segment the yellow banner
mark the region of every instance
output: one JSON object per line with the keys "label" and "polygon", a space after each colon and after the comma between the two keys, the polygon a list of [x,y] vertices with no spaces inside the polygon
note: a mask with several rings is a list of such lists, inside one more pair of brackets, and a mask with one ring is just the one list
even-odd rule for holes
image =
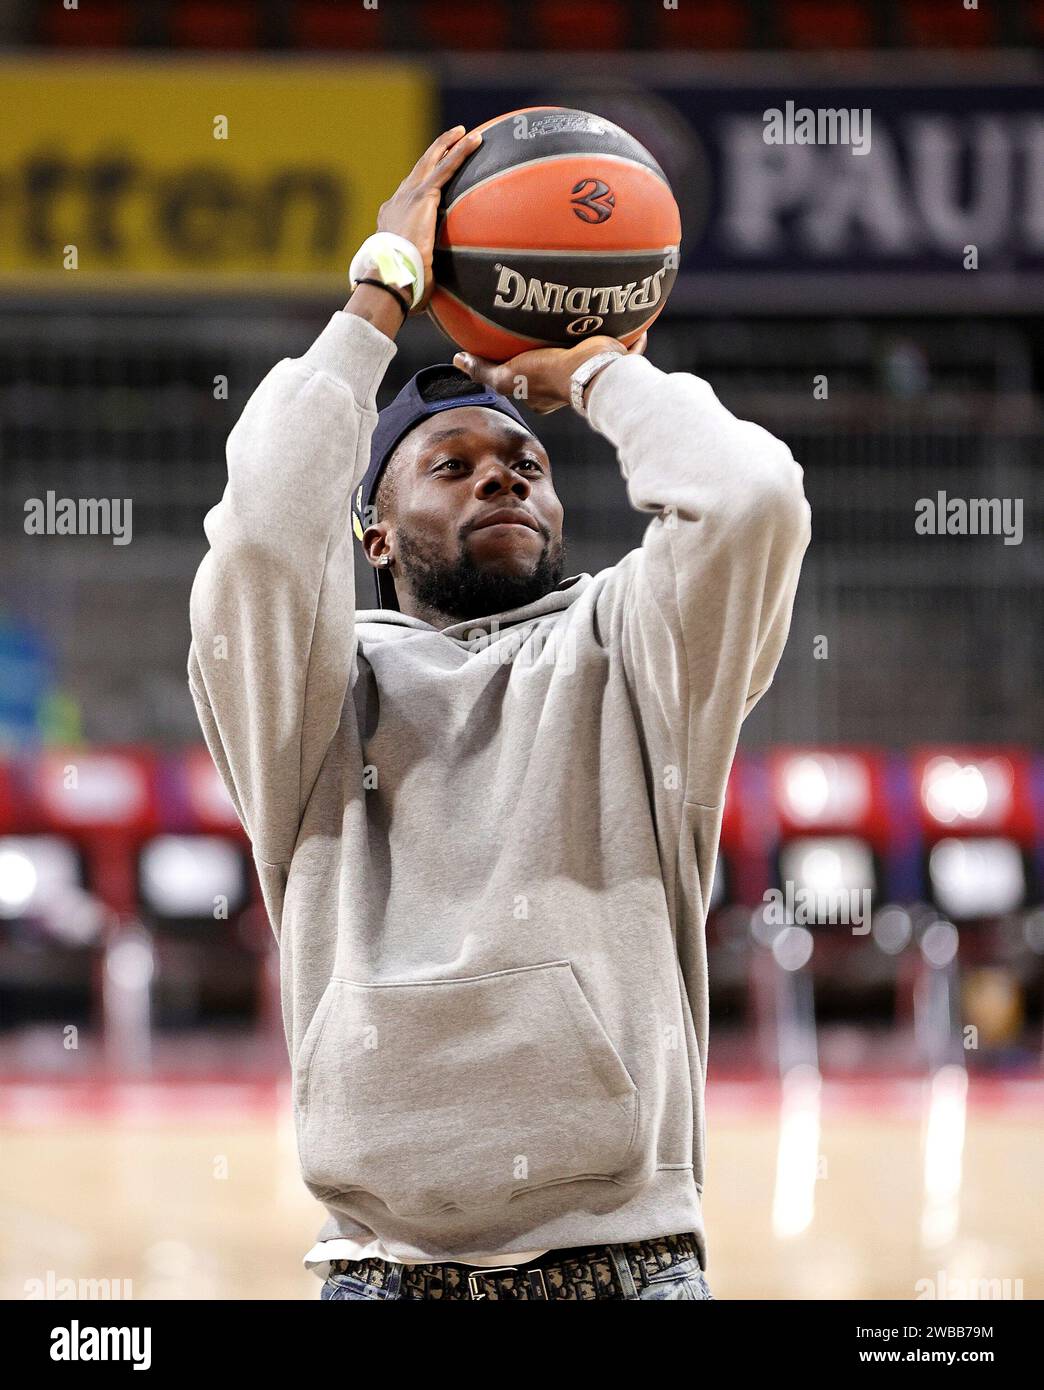
{"label": "yellow banner", "polygon": [[0,287],[40,290],[171,289],[293,291],[324,288],[345,277],[351,256],[374,227],[377,211],[432,138],[435,105],[432,81],[423,69],[400,63],[136,62],[29,61],[0,62],[0,109],[4,111],[0,156]]}

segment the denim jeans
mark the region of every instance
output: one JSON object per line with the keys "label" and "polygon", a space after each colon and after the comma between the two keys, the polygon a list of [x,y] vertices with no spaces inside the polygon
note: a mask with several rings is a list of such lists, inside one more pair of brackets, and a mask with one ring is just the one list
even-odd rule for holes
{"label": "denim jeans", "polygon": [[[624,1292],[613,1297],[631,1300],[714,1300],[696,1257],[686,1258],[664,1270],[653,1278],[652,1282],[640,1289],[636,1285],[622,1246],[608,1246],[618,1282]],[[400,1287],[403,1267],[395,1264],[385,1287],[377,1287],[343,1273],[332,1274],[323,1285],[320,1296],[322,1301],[403,1299],[409,1296]]]}

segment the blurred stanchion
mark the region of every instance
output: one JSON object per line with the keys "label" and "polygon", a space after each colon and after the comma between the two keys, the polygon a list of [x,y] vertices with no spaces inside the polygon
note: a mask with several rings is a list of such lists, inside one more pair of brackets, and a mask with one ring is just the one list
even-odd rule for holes
{"label": "blurred stanchion", "polygon": [[815,1193],[819,1167],[822,1079],[819,1068],[814,993],[810,965],[815,943],[808,929],[791,925],[776,927],[767,920],[767,914],[759,910],[752,925],[756,938],[761,941],[763,961],[772,967],[772,1013],[775,1025],[775,1061],[782,1087],[772,1211],[772,1231],[778,1240],[796,1237],[811,1227],[815,1212]]}
{"label": "blurred stanchion", "polygon": [[957,1237],[960,1221],[960,1207],[966,1122],[968,1078],[966,1068],[952,1063],[941,1066],[929,1080],[923,1152],[924,1185],[921,1224],[921,1244],[927,1251],[947,1246]]}
{"label": "blurred stanchion", "polygon": [[155,967],[152,939],[136,918],[120,918],[106,943],[102,966],[103,1049],[105,1067],[112,1075],[141,1076],[148,1074],[152,1066],[151,988]]}
{"label": "blurred stanchion", "polygon": [[929,1072],[926,1087],[923,1144],[923,1195],[920,1228],[921,1246],[929,1251],[949,1246],[958,1235],[966,1119],[968,1078],[960,1028],[958,960],[959,933],[953,923],[938,918],[923,928],[918,942],[923,966],[915,990],[915,1033]]}
{"label": "blurred stanchion", "polygon": [[798,1064],[790,1068],[782,1077],[783,1088],[772,1215],[772,1231],[779,1240],[799,1235],[811,1227],[815,1212],[815,1191],[819,1172],[822,1078],[817,1067],[811,1064]]}

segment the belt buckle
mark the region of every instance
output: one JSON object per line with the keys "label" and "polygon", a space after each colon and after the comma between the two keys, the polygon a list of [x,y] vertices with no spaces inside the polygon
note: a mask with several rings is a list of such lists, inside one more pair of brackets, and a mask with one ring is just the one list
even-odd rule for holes
{"label": "belt buckle", "polygon": [[[467,1278],[469,1293],[472,1299],[479,1300],[486,1298],[486,1294],[476,1292],[478,1278],[503,1273],[519,1273],[519,1267],[513,1266],[505,1266],[503,1267],[492,1267],[469,1271]],[[543,1270],[538,1267],[532,1272],[538,1275],[543,1299],[548,1300],[549,1296]]]}

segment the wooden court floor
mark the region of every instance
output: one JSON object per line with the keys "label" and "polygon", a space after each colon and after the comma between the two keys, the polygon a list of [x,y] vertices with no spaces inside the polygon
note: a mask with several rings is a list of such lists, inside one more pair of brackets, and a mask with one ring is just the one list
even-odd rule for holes
{"label": "wooden court floor", "polygon": [[[788,1128],[776,1088],[760,1083],[727,1083],[709,1088],[709,1168],[705,1200],[712,1288],[718,1298],[862,1299],[974,1296],[1044,1298],[1044,1243],[1041,1239],[1044,1178],[1044,1104],[1039,1083],[970,1099],[958,1155],[937,1148],[933,1183],[942,1189],[942,1218],[926,1197],[925,1106],[917,1087],[884,1083],[865,1091],[827,1085],[813,1135],[801,1119],[789,1126],[798,1143],[780,1146]],[[133,1087],[100,1096],[32,1087],[7,1088],[0,1109],[0,1297],[18,1300],[39,1289],[66,1290],[59,1280],[110,1280],[110,1289],[138,1298],[317,1299],[320,1281],[300,1264],[323,1218],[298,1178],[288,1098],[283,1087],[216,1086],[179,1088]]]}

